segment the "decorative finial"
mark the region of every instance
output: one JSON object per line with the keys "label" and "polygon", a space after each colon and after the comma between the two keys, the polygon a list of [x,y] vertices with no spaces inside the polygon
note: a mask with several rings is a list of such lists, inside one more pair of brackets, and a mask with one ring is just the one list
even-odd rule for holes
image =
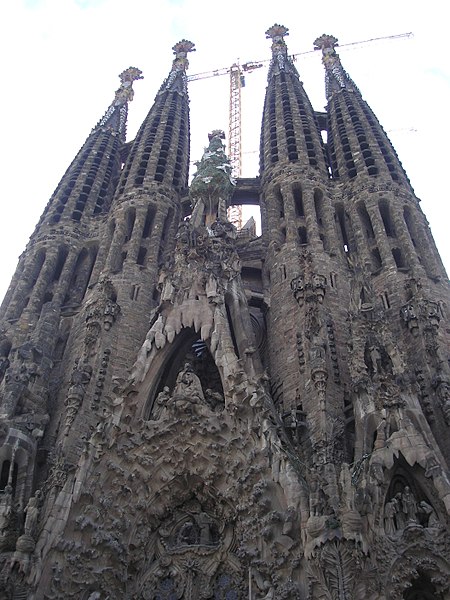
{"label": "decorative finial", "polygon": [[172,70],[187,70],[189,63],[187,59],[187,54],[190,52],[196,51],[194,43],[184,39],[174,45],[172,49],[175,55]]}
{"label": "decorative finial", "polygon": [[275,42],[283,42],[283,38],[288,35],[289,29],[282,25],[275,24],[266,31],[266,38],[271,39]]}
{"label": "decorative finial", "polygon": [[123,71],[119,76],[121,83],[120,87],[116,90],[114,99],[105,114],[94,129],[101,128],[107,128],[114,132],[119,134],[122,140],[125,141],[127,113],[128,109],[128,102],[132,101],[134,96],[134,92],[132,88],[133,82],[143,78],[142,71],[134,67],[130,67]]}
{"label": "decorative finial", "polygon": [[328,50],[334,51],[334,49],[338,44],[338,39],[331,35],[324,34],[317,38],[314,42],[314,49],[318,50],[321,49],[324,55],[326,52],[324,51]]}
{"label": "decorative finial", "polygon": [[115,93],[115,97],[114,106],[120,106],[124,104],[133,100],[134,94],[132,87],[133,82],[142,78],[143,80],[142,71],[134,67],[130,67],[123,71],[119,76],[121,83],[121,85]]}
{"label": "decorative finial", "polygon": [[[170,73],[166,81],[164,82],[160,92],[171,89],[173,87],[174,91],[176,86],[181,84],[179,91],[187,95],[187,81],[186,70],[188,69],[189,63],[187,57],[187,53],[195,51],[194,43],[184,39],[177,43],[172,48],[175,55]],[[177,77],[180,73],[181,77]]]}
{"label": "decorative finial", "polygon": [[297,74],[291,59],[288,57],[287,46],[283,38],[290,34],[288,28],[279,24],[275,24],[266,31],[266,38],[272,39],[272,58],[267,79],[270,80],[274,72],[274,67],[278,66],[279,70],[288,71],[292,71]]}
{"label": "decorative finial", "polygon": [[328,99],[331,97],[333,90],[333,81],[337,82],[339,88],[344,89],[344,88],[357,90],[357,87],[343,68],[341,63],[340,58],[335,49],[338,45],[338,39],[332,35],[324,34],[314,41],[314,50],[322,50],[322,61],[325,67],[326,73],[326,95]]}

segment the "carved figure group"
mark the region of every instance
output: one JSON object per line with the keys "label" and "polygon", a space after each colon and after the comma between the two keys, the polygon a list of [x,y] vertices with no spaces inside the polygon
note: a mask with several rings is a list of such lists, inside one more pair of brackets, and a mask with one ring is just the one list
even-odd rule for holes
{"label": "carved figure group", "polygon": [[438,524],[438,520],[434,510],[430,504],[424,500],[418,503],[409,486],[405,486],[402,492],[398,492],[385,504],[384,515],[384,522],[386,535],[393,536],[410,525],[421,525],[427,527],[432,527]]}

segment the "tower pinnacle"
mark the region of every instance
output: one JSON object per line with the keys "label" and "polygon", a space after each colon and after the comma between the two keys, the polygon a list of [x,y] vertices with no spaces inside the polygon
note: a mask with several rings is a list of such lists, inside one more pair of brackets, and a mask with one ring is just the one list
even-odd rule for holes
{"label": "tower pinnacle", "polygon": [[187,58],[187,53],[195,51],[195,45],[189,41],[184,39],[174,45],[172,49],[175,55],[170,73],[166,81],[163,85],[161,91],[172,89],[175,89],[175,84],[177,80],[177,75],[181,73],[182,79],[182,89],[180,91],[187,94],[187,88],[186,71],[189,66],[189,62]]}
{"label": "tower pinnacle", "polygon": [[94,129],[103,128],[107,127],[116,132],[120,135],[122,141],[125,141],[127,113],[127,103],[133,100],[134,94],[132,87],[133,82],[143,78],[142,71],[134,67],[130,67],[123,71],[119,76],[121,83],[120,87],[116,90],[114,99],[105,114]]}
{"label": "tower pinnacle", "polygon": [[357,90],[357,87],[351,79],[347,72],[343,69],[340,58],[335,49],[338,44],[338,39],[331,35],[323,34],[314,41],[314,50],[322,50],[322,61],[325,67],[326,73],[326,96],[329,100],[333,90],[333,79],[341,89],[345,88],[350,89]]}
{"label": "tower pinnacle", "polygon": [[272,59],[270,65],[268,76],[268,81],[272,76],[274,71],[274,67],[278,66],[278,69],[282,71],[296,70],[287,52],[287,46],[283,38],[289,35],[289,29],[283,25],[275,24],[266,31],[266,39],[272,39]]}
{"label": "tower pinnacle", "polygon": [[132,87],[133,82],[142,78],[143,80],[142,71],[134,67],[130,67],[123,71],[119,76],[121,81],[121,85],[116,91],[115,96],[115,100],[114,104],[117,106],[124,104],[133,100],[134,96],[134,91]]}

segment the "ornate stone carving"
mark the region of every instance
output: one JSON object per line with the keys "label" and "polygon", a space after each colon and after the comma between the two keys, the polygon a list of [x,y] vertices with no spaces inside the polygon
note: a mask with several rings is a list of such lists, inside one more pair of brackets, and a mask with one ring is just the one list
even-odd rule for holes
{"label": "ornate stone carving", "polygon": [[86,362],[81,360],[76,362],[71,376],[70,385],[65,402],[66,410],[66,415],[64,425],[64,435],[68,435],[71,427],[82,404],[86,392],[86,388],[90,381],[92,374],[92,366]]}

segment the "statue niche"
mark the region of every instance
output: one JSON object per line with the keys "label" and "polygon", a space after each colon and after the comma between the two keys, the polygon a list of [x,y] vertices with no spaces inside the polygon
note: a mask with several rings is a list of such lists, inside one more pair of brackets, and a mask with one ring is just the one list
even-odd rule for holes
{"label": "statue niche", "polygon": [[224,394],[220,374],[206,343],[201,340],[190,328],[185,328],[179,336],[179,340],[172,353],[165,361],[157,390],[153,397],[149,398],[150,409],[147,418],[153,420],[159,420],[170,414],[183,412],[191,414],[214,412],[220,412],[224,407]]}
{"label": "statue niche", "polygon": [[386,534],[391,537],[399,535],[408,527],[415,527],[434,528],[439,527],[439,520],[435,510],[430,501],[425,495],[414,478],[410,477],[408,472],[399,466],[393,477],[386,496],[387,500],[384,507],[384,525]]}

